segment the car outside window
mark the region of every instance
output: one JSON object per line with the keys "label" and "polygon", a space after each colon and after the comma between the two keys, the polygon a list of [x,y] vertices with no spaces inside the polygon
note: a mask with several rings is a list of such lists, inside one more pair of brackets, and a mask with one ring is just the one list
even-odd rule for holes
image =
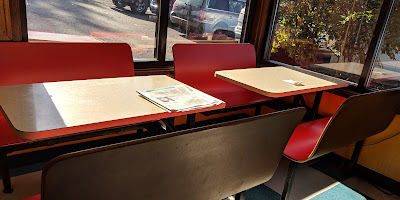
{"label": "car outside window", "polygon": [[241,9],[246,5],[244,3],[246,2],[233,1],[229,1],[229,11],[232,12],[236,13],[240,13]]}
{"label": "car outside window", "polygon": [[220,10],[229,11],[229,1],[227,0],[210,0],[209,4],[209,8],[217,9]]}
{"label": "car outside window", "polygon": [[[191,6],[200,7],[202,6],[203,2],[203,0],[187,0],[188,3],[189,2]],[[186,2],[186,1],[182,1],[185,2]]]}

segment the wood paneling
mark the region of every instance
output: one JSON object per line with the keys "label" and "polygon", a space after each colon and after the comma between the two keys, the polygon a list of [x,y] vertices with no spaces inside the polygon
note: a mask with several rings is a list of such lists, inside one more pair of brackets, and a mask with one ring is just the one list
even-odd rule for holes
{"label": "wood paneling", "polygon": [[25,0],[0,0],[0,41],[27,41],[27,35],[25,5]]}
{"label": "wood paneling", "polygon": [[0,0],[0,40],[8,41],[12,39],[11,26],[10,19],[11,19],[9,11],[10,11],[9,7],[8,0]]}

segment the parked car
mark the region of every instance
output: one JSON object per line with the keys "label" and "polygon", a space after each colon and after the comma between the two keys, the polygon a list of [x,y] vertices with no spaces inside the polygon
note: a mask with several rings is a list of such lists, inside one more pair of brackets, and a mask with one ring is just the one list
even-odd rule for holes
{"label": "parked car", "polygon": [[175,24],[182,27],[191,33],[196,33],[206,35],[211,35],[216,36],[221,35],[225,35],[234,39],[235,35],[234,29],[238,22],[239,14],[243,7],[245,7],[246,1],[244,0],[176,0],[174,5],[170,14],[171,19],[171,23]]}
{"label": "parked car", "polygon": [[[150,0],[150,11],[153,13],[158,14],[158,0]],[[170,0],[169,3],[169,13],[171,13],[173,5],[174,5],[175,0]]]}
{"label": "parked car", "polygon": [[235,28],[235,38],[239,38],[241,37],[242,27],[245,11],[245,8],[245,7],[241,9],[243,10],[241,10],[239,15],[237,24]]}
{"label": "parked car", "polygon": [[150,3],[149,0],[112,0],[112,1],[117,8],[123,8],[126,6],[130,6],[132,12],[134,12],[140,14],[144,14],[147,10],[149,6]]}

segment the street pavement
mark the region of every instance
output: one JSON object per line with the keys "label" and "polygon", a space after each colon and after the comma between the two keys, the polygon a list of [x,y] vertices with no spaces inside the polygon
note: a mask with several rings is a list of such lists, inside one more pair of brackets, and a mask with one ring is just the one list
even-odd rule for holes
{"label": "street pavement", "polygon": [[[28,31],[35,32],[54,33],[75,36],[89,36],[103,42],[119,42],[128,43],[132,49],[134,59],[154,59],[155,37],[155,33],[157,16],[148,10],[144,15],[135,14],[131,12],[128,6],[122,9],[117,9],[111,0],[26,0],[27,6],[27,13]],[[186,38],[183,31],[179,32],[180,28],[175,28],[170,25],[168,29],[167,52],[166,58],[172,58],[172,46],[176,43],[194,43]]]}

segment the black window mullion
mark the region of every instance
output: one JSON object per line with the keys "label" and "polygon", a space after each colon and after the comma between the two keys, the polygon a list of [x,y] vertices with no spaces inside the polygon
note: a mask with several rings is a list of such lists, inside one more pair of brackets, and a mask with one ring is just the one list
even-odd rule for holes
{"label": "black window mullion", "polygon": [[243,20],[242,26],[242,30],[240,42],[243,43],[249,43],[251,42],[251,38],[253,27],[257,5],[257,0],[247,0],[246,3],[246,9],[245,14]]}
{"label": "black window mullion", "polygon": [[371,75],[373,70],[374,64],[379,53],[382,42],[389,22],[390,16],[394,8],[396,0],[384,0],[382,4],[380,12],[370,44],[368,48],[366,59],[363,68],[358,84],[357,90],[360,92],[364,91],[368,84],[368,81]]}
{"label": "black window mullion", "polygon": [[166,52],[167,32],[168,24],[169,4],[169,0],[159,0],[159,9],[158,20],[156,30],[156,41],[155,58],[159,61],[161,65],[164,65],[166,56]]}
{"label": "black window mullion", "polygon": [[272,45],[275,32],[275,30],[276,20],[279,8],[280,0],[275,0],[277,1],[272,1],[272,6],[270,6],[268,17],[267,25],[265,29],[265,34],[263,42],[264,56],[260,60],[269,62],[270,60]]}

